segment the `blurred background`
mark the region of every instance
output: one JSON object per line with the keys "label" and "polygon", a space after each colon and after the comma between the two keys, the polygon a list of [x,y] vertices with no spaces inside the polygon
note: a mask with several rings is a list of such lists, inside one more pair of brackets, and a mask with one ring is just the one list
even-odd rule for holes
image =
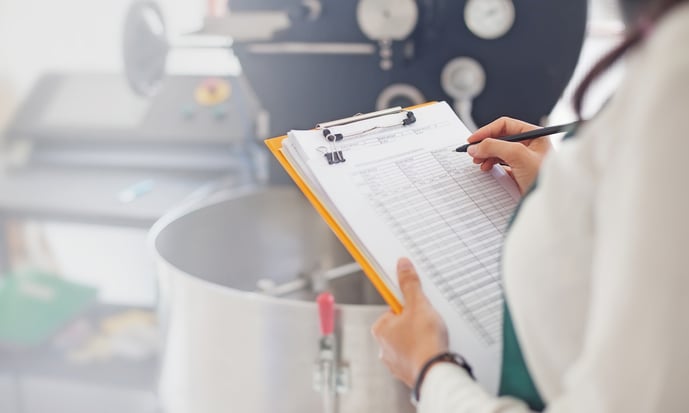
{"label": "blurred background", "polygon": [[[367,337],[370,323],[384,308],[349,258],[264,149],[263,139],[357,113],[433,100],[447,100],[471,129],[504,114],[547,126],[575,120],[570,104],[572,91],[587,69],[622,37],[624,28],[614,1],[462,0],[171,0],[149,1],[115,0],[0,0],[0,412],[108,412],[323,411],[321,369],[314,295],[331,281],[341,308],[343,355],[348,367],[337,370],[340,411],[409,411],[408,398],[383,369],[359,370],[356,363],[377,351]],[[619,66],[602,79],[584,108],[590,117],[607,100],[624,68]],[[379,400],[366,394],[366,380],[386,390]]]}

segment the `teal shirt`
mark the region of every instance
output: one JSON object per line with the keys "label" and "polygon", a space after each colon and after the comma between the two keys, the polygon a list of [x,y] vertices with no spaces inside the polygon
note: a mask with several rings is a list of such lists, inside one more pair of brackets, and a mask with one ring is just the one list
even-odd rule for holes
{"label": "teal shirt", "polygon": [[545,405],[531,377],[524,360],[518,340],[515,333],[512,321],[507,303],[505,303],[503,321],[503,344],[502,367],[499,391],[499,396],[510,396],[521,400],[528,404],[531,409],[535,411],[541,411],[545,409]]}
{"label": "teal shirt", "polygon": [[[513,324],[507,301],[505,298],[503,318],[503,338],[502,365],[499,392],[499,396],[510,396],[521,400],[528,404],[531,409],[537,411],[541,411],[545,409],[545,405],[532,379],[525,362]],[[522,198],[522,200],[517,207],[509,225],[511,227],[523,203],[523,200],[536,188],[536,182]]]}
{"label": "teal shirt", "polygon": [[[503,319],[503,347],[501,377],[500,381],[499,392],[499,396],[510,396],[521,400],[528,404],[531,409],[535,411],[543,411],[545,408],[545,404],[536,387],[526,365],[513,324],[507,300],[505,300]],[[537,186],[537,182],[532,186],[526,193],[517,207],[509,225],[510,227],[520,210],[524,199],[529,196]],[[575,136],[576,131],[572,131],[563,139],[569,139]]]}

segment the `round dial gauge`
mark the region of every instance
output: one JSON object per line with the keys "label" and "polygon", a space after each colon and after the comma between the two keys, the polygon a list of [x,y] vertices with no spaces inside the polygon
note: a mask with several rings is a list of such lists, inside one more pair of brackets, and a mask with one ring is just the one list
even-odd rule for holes
{"label": "round dial gauge", "polygon": [[378,41],[383,40],[402,40],[408,37],[417,25],[418,17],[418,8],[415,0],[360,0],[357,6],[357,21],[361,30],[369,39]]}
{"label": "round dial gauge", "polygon": [[480,63],[474,59],[469,57],[459,57],[452,60],[445,65],[441,74],[441,84],[444,91],[450,96],[456,99],[463,100],[471,100],[481,94],[485,87],[486,83],[486,75],[485,71]]}
{"label": "round dial gauge", "polygon": [[464,15],[466,26],[477,36],[484,39],[496,39],[505,35],[513,26],[515,19],[515,8],[512,0],[468,0],[466,4]]}

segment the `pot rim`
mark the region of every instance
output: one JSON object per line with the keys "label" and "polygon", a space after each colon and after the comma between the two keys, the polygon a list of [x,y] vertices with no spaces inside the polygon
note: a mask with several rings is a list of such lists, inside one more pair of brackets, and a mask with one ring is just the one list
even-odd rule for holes
{"label": "pot rim", "polygon": [[[269,191],[278,191],[287,192],[292,191],[290,187],[262,186],[249,185],[234,189],[221,191],[201,200],[192,200],[172,209],[152,225],[147,237],[147,243],[149,250],[153,253],[160,277],[162,272],[159,266],[164,265],[190,281],[197,283],[222,294],[241,297],[273,304],[289,304],[295,306],[312,307],[316,305],[315,301],[309,301],[290,298],[276,297],[250,291],[244,291],[218,284],[193,275],[179,268],[162,255],[158,249],[156,243],[161,233],[176,221],[201,209],[211,207],[229,201]],[[348,312],[355,311],[363,311],[379,310],[388,306],[384,304],[338,304],[337,308],[345,308]],[[370,282],[367,278],[365,282]]]}

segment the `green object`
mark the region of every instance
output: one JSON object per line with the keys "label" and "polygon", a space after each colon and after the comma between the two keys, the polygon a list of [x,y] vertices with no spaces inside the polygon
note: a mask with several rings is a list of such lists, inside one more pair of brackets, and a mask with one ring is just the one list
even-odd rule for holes
{"label": "green object", "polygon": [[[506,298],[504,302],[503,323],[503,332],[502,365],[499,392],[499,396],[510,396],[521,400],[528,404],[531,409],[535,411],[544,411],[545,405],[532,379],[523,357],[521,348],[518,341],[507,302]],[[538,179],[536,179],[532,186],[528,189],[517,206],[513,215],[508,225],[508,229],[510,228],[519,213],[524,201],[533,191],[537,187]]]}
{"label": "green object", "polygon": [[513,325],[512,320],[507,303],[505,303],[503,320],[503,354],[502,369],[499,393],[500,396],[507,395],[517,398],[527,403],[532,410],[537,411],[541,411],[545,409],[545,405],[531,377],[523,357],[522,353]]}
{"label": "green object", "polygon": [[8,275],[0,278],[0,345],[15,347],[26,347],[40,344],[72,320],[95,300],[97,289],[67,281],[56,276],[34,271]]}
{"label": "green object", "polygon": [[[545,409],[545,404],[536,387],[532,379],[524,359],[513,324],[507,301],[505,300],[503,320],[503,356],[499,395],[510,396],[521,400],[527,403],[533,411],[542,411]],[[511,226],[519,212],[524,201],[533,191],[537,186],[538,178],[523,196],[515,211],[509,224]],[[575,138],[576,134],[576,128],[567,133],[563,140]]]}

